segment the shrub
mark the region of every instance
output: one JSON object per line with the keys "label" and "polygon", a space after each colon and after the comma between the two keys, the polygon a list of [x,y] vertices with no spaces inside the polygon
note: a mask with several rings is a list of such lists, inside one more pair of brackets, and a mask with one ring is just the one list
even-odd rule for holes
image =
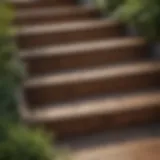
{"label": "shrub", "polygon": [[99,8],[106,14],[110,14],[115,10],[121,5],[123,4],[125,0],[95,0],[96,3]]}
{"label": "shrub", "polygon": [[59,151],[51,144],[52,140],[50,139],[48,133],[47,135],[41,131],[37,130],[32,130],[20,125],[20,121],[17,121],[18,114],[17,109],[17,104],[18,106],[17,99],[18,91],[21,85],[24,75],[24,67],[17,54],[18,52],[14,40],[14,32],[12,24],[13,14],[12,8],[2,0],[0,2],[0,160],[57,160],[64,159],[59,155]]}
{"label": "shrub", "polygon": [[19,59],[17,50],[14,40],[14,32],[12,24],[13,16],[13,12],[11,6],[6,3],[2,0],[0,3],[0,104],[1,108],[0,113],[0,117],[13,117],[13,115],[15,115],[17,111],[16,107],[17,103],[17,94],[18,88],[19,88],[22,81],[22,77],[24,76],[24,69],[23,65]]}
{"label": "shrub", "polygon": [[50,143],[52,142],[48,135],[47,136],[44,132],[37,130],[31,130],[25,127],[21,126],[9,125],[6,129],[5,137],[2,142],[1,140],[0,147],[0,160],[58,160],[59,157],[60,159],[60,155],[58,153],[59,151]]}
{"label": "shrub", "polygon": [[107,14],[108,14],[113,18],[115,18],[129,24],[130,25],[136,28],[139,34],[143,36],[149,40],[159,40],[160,34],[160,29],[159,31],[160,25],[160,1],[158,0],[151,0],[153,1],[147,0],[96,0],[96,3],[101,10]]}
{"label": "shrub", "polygon": [[156,40],[159,39],[160,33],[160,29],[159,31],[160,25],[160,1],[158,0],[151,0],[153,1],[147,0],[126,0],[125,3],[116,10],[113,16],[121,20],[130,24],[136,28],[140,35],[142,35],[147,38]]}

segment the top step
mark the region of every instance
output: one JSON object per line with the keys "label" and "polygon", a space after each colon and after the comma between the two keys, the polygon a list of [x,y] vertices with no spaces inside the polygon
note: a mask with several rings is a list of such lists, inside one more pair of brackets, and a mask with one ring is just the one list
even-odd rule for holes
{"label": "top step", "polygon": [[71,6],[75,4],[76,4],[76,0],[10,0],[13,5],[15,5],[16,8],[20,10],[25,9],[41,8],[53,6]]}
{"label": "top step", "polygon": [[99,12],[96,8],[89,6],[80,6],[76,5],[78,6],[74,6],[66,7],[68,6],[52,7],[46,7],[34,9],[31,9],[19,10],[16,12],[15,23],[17,25],[30,25],[41,24],[50,23],[65,22],[76,21],[85,20],[89,20],[94,19],[98,17],[100,13]]}

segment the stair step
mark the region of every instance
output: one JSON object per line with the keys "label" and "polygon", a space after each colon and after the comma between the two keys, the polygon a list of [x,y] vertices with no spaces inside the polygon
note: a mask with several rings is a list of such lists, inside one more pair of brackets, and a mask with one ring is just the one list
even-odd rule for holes
{"label": "stair step", "polygon": [[28,71],[31,75],[35,75],[44,73],[48,73],[56,71],[64,70],[69,69],[78,69],[97,65],[108,64],[114,63],[122,61],[133,61],[141,59],[148,56],[147,51],[148,48],[146,42],[141,38],[120,38],[122,39],[108,40],[98,41],[82,43],[68,45],[64,45],[52,47],[52,46],[41,48],[23,51],[20,54],[22,58],[26,63],[28,67]]}
{"label": "stair step", "polygon": [[118,144],[135,140],[137,140],[149,138],[155,138],[160,136],[160,130],[159,123],[158,121],[156,122],[151,122],[147,124],[133,125],[128,126],[124,128],[119,129],[121,128],[107,130],[102,132],[97,132],[90,134],[91,133],[81,136],[83,135],[79,136],[68,137],[61,139],[57,139],[56,142],[55,142],[58,147],[64,148],[68,148],[73,151],[74,150],[80,150],[85,148],[89,148],[92,146],[98,146],[102,144],[112,145],[114,144]]}
{"label": "stair step", "polygon": [[122,143],[110,145],[106,144],[108,143],[106,142],[97,146],[90,146],[87,148],[83,148],[79,150],[73,150],[70,155],[70,159],[73,160],[108,160],[106,159],[111,160],[158,160],[160,157],[160,138],[156,137],[151,137],[147,138],[146,138],[129,141]]}
{"label": "stair step", "polygon": [[39,108],[32,111],[32,112],[26,119],[27,122],[35,126],[39,126],[44,125],[49,132],[54,131],[59,137],[63,137],[79,135],[83,135],[94,132],[102,131],[107,129],[116,128],[122,127],[130,125],[139,124],[160,119],[159,115],[160,113],[160,90],[152,91],[122,95],[116,96],[110,98],[107,96],[102,98],[98,98],[90,100],[83,100],[79,102],[67,103],[68,104],[52,105],[46,106],[42,109]]}
{"label": "stair step", "polygon": [[114,129],[120,129],[131,126],[152,123],[160,121],[160,65],[159,60],[154,60],[146,61],[149,55],[147,43],[142,39],[138,37],[130,38],[117,38],[125,36],[124,31],[125,27],[122,23],[108,19],[97,20],[98,12],[95,8],[91,7],[77,6],[78,1],[74,0],[11,0],[17,10],[14,24],[20,26],[16,34],[17,41],[22,51],[20,54],[22,59],[27,63],[30,76],[24,85],[24,92],[29,108],[20,107],[21,116],[26,124],[32,127],[44,127],[45,131],[56,133],[58,137],[63,139],[77,136],[81,136],[81,145],[76,148],[71,145],[70,159],[77,160],[104,160],[108,159],[113,160],[121,159],[126,160],[157,160],[160,155],[160,138],[148,138],[130,141],[113,145],[108,145],[108,141],[99,142],[95,145],[92,143],[87,143],[83,137],[85,135],[97,134]]}
{"label": "stair step", "polygon": [[76,1],[74,0],[9,0],[16,8],[18,10],[32,9],[41,8],[53,6],[66,6],[75,5],[76,3]]}
{"label": "stair step", "polygon": [[82,41],[93,40],[98,40],[107,38],[111,38],[121,36],[123,32],[122,32],[124,28],[123,27],[119,22],[108,20],[91,20],[89,21],[85,21],[75,22],[65,23],[38,25],[32,25],[19,28],[18,32],[17,33],[17,37],[18,43],[21,48],[28,48],[52,44],[64,44]]}
{"label": "stair step", "polygon": [[146,62],[137,62],[129,64],[109,66],[103,66],[98,68],[85,70],[75,71],[73,72],[59,73],[48,76],[37,77],[31,78],[26,82],[25,87],[26,94],[29,103],[34,105],[39,104],[52,103],[58,101],[66,101],[71,99],[104,93],[128,92],[129,91],[139,89],[144,89],[152,86],[159,85],[160,80],[159,77],[160,69],[160,65],[159,61],[148,61]]}
{"label": "stair step", "polygon": [[16,17],[16,24],[21,25],[31,25],[48,23],[59,22],[84,20],[90,20],[94,18],[98,17],[99,13],[98,12],[95,8],[91,7],[84,7],[77,6],[73,7],[63,7],[59,8],[51,7],[40,9],[29,9],[25,11],[21,11],[17,12]]}

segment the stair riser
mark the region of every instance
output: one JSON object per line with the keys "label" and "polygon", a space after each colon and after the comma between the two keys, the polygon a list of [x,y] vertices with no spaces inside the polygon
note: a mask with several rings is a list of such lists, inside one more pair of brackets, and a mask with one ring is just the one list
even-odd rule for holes
{"label": "stair riser", "polygon": [[64,84],[58,85],[59,84],[45,86],[45,87],[34,88],[30,88],[26,89],[26,95],[28,102],[33,105],[30,105],[30,106],[46,104],[49,104],[54,102],[58,102],[71,100],[79,98],[84,98],[87,96],[95,96],[104,93],[112,94],[115,93],[120,93],[138,90],[142,89],[146,89],[150,87],[154,87],[160,83],[159,79],[160,78],[156,76],[160,73],[155,72],[153,73],[146,73],[139,75],[135,75],[121,76],[116,78],[114,77],[109,79],[105,78],[102,78],[98,80],[94,80],[83,82],[77,82],[68,84]]}
{"label": "stair riser", "polygon": [[148,124],[149,122],[160,121],[160,115],[159,117],[160,111],[160,105],[153,105],[153,107],[148,108],[144,109],[121,112],[116,113],[96,115],[92,115],[85,117],[74,117],[76,118],[66,120],[64,119],[57,121],[53,121],[51,120],[47,122],[43,122],[35,123],[34,126],[39,126],[43,125],[47,131],[52,133],[56,133],[58,138],[63,138],[75,136],[85,135],[93,133],[107,130],[112,129],[118,129],[126,127],[128,127],[136,125]]}
{"label": "stair riser", "polygon": [[40,8],[49,7],[54,6],[52,7],[59,6],[67,6],[76,4],[76,1],[74,0],[29,0],[33,2],[29,2],[23,3],[25,2],[21,3],[23,2],[13,2],[13,4],[16,8],[17,9],[21,10],[24,9],[31,9]]}
{"label": "stair riser", "polygon": [[68,14],[64,15],[60,15],[60,14],[56,16],[53,16],[52,14],[45,16],[29,17],[24,17],[18,18],[15,20],[15,24],[22,25],[29,25],[42,24],[49,23],[66,22],[76,21],[85,20],[91,20],[98,16],[99,15],[97,11],[94,10],[94,11],[78,13],[74,13],[69,15]]}
{"label": "stair riser", "polygon": [[78,30],[62,32],[58,32],[50,33],[52,32],[47,33],[43,33],[36,35],[22,35],[18,37],[17,38],[18,43],[20,48],[32,48],[36,46],[37,48],[37,46],[41,47],[45,45],[51,45],[49,44],[55,45],[73,43],[78,42],[82,42],[90,40],[97,40],[111,38],[121,36],[123,32],[123,27],[119,26],[115,26],[109,27],[104,26],[102,27],[98,27],[98,28],[82,30],[80,31]]}
{"label": "stair riser", "polygon": [[84,53],[78,52],[75,53],[70,55],[66,54],[67,55],[61,55],[41,57],[33,58],[34,59],[28,58],[24,59],[28,67],[28,71],[30,75],[33,75],[47,73],[51,73],[57,71],[69,69],[80,69],[93,66],[107,64],[118,63],[126,61],[134,61],[142,59],[147,56],[147,47],[143,45],[136,45],[138,46],[123,47],[108,49],[101,49],[89,51],[84,51]]}

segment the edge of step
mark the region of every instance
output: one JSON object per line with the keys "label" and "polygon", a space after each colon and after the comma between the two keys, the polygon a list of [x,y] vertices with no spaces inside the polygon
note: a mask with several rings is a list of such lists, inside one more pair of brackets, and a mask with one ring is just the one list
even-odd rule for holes
{"label": "edge of step", "polygon": [[19,36],[24,36],[41,34],[48,33],[52,32],[52,33],[73,31],[83,30],[90,29],[94,29],[94,28],[107,26],[108,27],[119,26],[123,25],[117,21],[109,20],[85,20],[83,21],[74,22],[60,23],[56,24],[40,25],[31,25],[29,26],[27,25],[23,27],[19,27],[19,28],[16,33],[18,37]]}
{"label": "edge of step", "polygon": [[16,18],[32,18],[30,19],[40,16],[46,16],[51,14],[53,16],[62,16],[68,14],[66,15],[75,14],[89,12],[96,11],[96,8],[95,7],[83,6],[69,6],[67,7],[50,7],[34,9],[28,9],[24,11],[17,11],[16,14]]}
{"label": "edge of step", "polygon": [[36,123],[55,121],[61,121],[78,119],[82,119],[86,117],[94,116],[107,115],[111,115],[117,113],[134,111],[139,110],[152,108],[156,106],[158,107],[160,112],[160,90],[155,90],[157,91],[147,91],[147,92],[127,94],[116,97],[106,97],[95,99],[78,101],[78,102],[69,103],[57,105],[52,105],[46,106],[42,109],[37,109],[33,110],[31,114],[26,117],[26,121]]}
{"label": "edge of step", "polygon": [[103,40],[93,41],[91,42],[89,41],[85,43],[82,42],[80,43],[71,44],[54,46],[41,47],[32,49],[28,49],[20,51],[20,57],[23,58],[32,59],[40,57],[46,57],[62,55],[69,55],[81,53],[92,50],[107,49],[121,48],[131,46],[136,46],[147,45],[147,43],[143,38],[137,37],[132,38],[128,37],[130,38],[120,38],[108,40]]}
{"label": "edge of step", "polygon": [[52,75],[41,76],[37,76],[32,78],[29,78],[24,85],[25,88],[35,88],[44,86],[55,85],[69,84],[72,83],[83,82],[101,79],[106,78],[120,77],[130,75],[138,75],[140,74],[160,71],[160,65],[159,60],[154,60],[150,61],[147,61],[130,63],[125,64],[101,66],[96,68],[91,69],[87,69],[83,70],[83,69],[72,72],[56,73]]}

